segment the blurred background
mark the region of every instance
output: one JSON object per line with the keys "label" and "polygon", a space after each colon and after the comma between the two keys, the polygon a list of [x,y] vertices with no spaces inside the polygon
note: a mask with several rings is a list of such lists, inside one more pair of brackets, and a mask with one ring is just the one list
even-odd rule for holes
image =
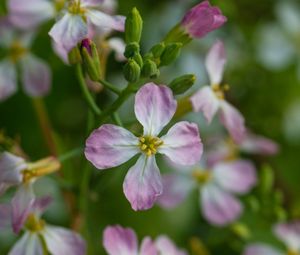
{"label": "blurred background", "polygon": [[[174,66],[163,69],[159,81],[165,84],[181,74],[195,73],[197,77],[196,88],[208,83],[203,60],[209,48],[217,38],[224,41],[228,58],[225,74],[225,82],[229,84],[228,100],[238,107],[245,117],[247,125],[253,132],[267,136],[280,144],[280,153],[273,157],[253,157],[259,171],[263,167],[270,167],[274,172],[275,177],[274,192],[279,189],[283,192],[278,195],[284,206],[284,217],[300,217],[300,89],[300,3],[296,0],[226,0],[212,0],[211,3],[220,7],[228,20],[226,25],[202,40],[194,41],[186,47]],[[92,176],[86,201],[88,205],[84,234],[91,246],[90,254],[104,254],[101,241],[104,226],[115,224],[132,227],[137,231],[140,241],[144,235],[158,236],[163,233],[169,235],[178,245],[187,249],[191,249],[191,237],[198,237],[197,242],[203,242],[210,252],[193,254],[240,254],[245,241],[245,229],[236,227],[216,228],[207,224],[201,216],[198,203],[198,191],[194,192],[184,203],[174,210],[165,211],[156,206],[147,212],[133,212],[122,191],[122,183],[127,170],[134,160],[116,169],[101,172],[93,169],[81,156],[66,162],[63,166],[64,181],[57,181],[55,177],[44,178],[36,184],[36,190],[41,194],[53,194],[55,201],[46,215],[46,219],[53,224],[68,226],[76,224],[76,220],[72,219],[72,211],[80,209],[79,201],[72,210],[65,204],[62,190],[67,190],[76,195],[84,171],[90,171]],[[42,26],[32,48],[34,53],[47,61],[51,66],[53,74],[52,91],[44,100],[55,136],[56,145],[60,155],[83,145],[86,137],[87,107],[82,97],[73,67],[67,66],[53,53],[48,33],[53,23],[49,23]],[[27,97],[19,86],[18,93],[0,104],[0,129],[2,133],[0,140],[5,140],[4,135],[16,140],[31,160],[37,160],[50,154],[43,138],[35,109],[37,102]],[[169,29],[179,21],[187,10],[199,2],[188,0],[143,0],[119,0],[119,13],[125,16],[134,5],[139,9],[144,20],[143,50],[147,50],[162,39]],[[258,240],[276,243],[271,233],[271,226],[279,217],[268,204],[261,204],[262,208],[258,210],[247,210],[240,222],[246,225],[251,233],[250,240]],[[121,73],[122,63],[116,63],[112,55],[108,62],[107,79],[122,87],[126,84]],[[1,233],[0,238],[0,254],[6,254],[15,240],[11,233]],[[190,114],[188,117],[198,122],[203,139],[219,129],[210,129],[199,115]],[[130,123],[133,118],[132,98],[120,111],[123,121]],[[97,100],[103,108],[114,96],[104,92],[97,95]],[[246,209],[250,207],[252,199],[259,192],[255,191],[244,199]],[[0,3],[4,11],[5,0]],[[8,200],[9,194],[0,200]]]}

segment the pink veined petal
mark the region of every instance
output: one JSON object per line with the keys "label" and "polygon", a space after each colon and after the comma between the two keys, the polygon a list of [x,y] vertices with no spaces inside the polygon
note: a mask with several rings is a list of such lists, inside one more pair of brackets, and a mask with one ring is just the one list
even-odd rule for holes
{"label": "pink veined petal", "polygon": [[86,141],[85,154],[86,158],[98,169],[104,169],[114,167],[119,165],[127,161],[135,155],[140,152],[138,145],[138,138],[124,128],[109,124],[106,124],[93,131]]}
{"label": "pink veined petal", "polygon": [[106,0],[81,0],[81,6],[84,7],[101,7],[101,6],[104,2]]}
{"label": "pink veined petal", "polygon": [[134,166],[130,168],[125,178],[123,185],[124,194],[130,203],[132,207],[135,211],[140,210],[146,210],[152,207],[156,201],[157,197],[161,195],[163,189],[160,172],[158,167],[154,156],[147,157],[144,153],[139,158]]}
{"label": "pink veined petal", "polygon": [[192,179],[187,178],[187,177],[180,174],[166,174],[162,176],[163,190],[163,191],[162,195],[158,197],[157,203],[162,207],[168,209],[174,208],[175,207],[179,204],[184,201],[188,194],[194,186],[194,183]]}
{"label": "pink veined petal", "polygon": [[26,232],[17,243],[13,246],[12,250],[7,254],[10,255],[44,255],[43,250],[41,242],[37,234],[34,234],[30,232]]}
{"label": "pink veined petal", "polygon": [[9,226],[11,222],[11,206],[8,204],[0,204],[0,230]]}
{"label": "pink veined petal", "polygon": [[165,154],[169,158],[176,164],[185,165],[194,165],[200,161],[203,151],[203,146],[200,137],[198,127],[196,124],[185,121],[177,122],[173,127],[171,127],[167,134],[160,138],[164,143],[158,149],[159,153]]}
{"label": "pink veined petal", "polygon": [[138,255],[138,249],[137,238],[135,232],[130,228],[124,228],[118,225],[114,226],[110,226],[108,227],[104,230],[103,239],[103,244],[106,251],[109,255]]}
{"label": "pink veined petal", "polygon": [[139,255],[159,255],[156,247],[154,242],[153,241],[150,237],[145,237],[142,242],[140,251]]}
{"label": "pink veined petal", "polygon": [[281,240],[285,243],[288,248],[294,251],[299,251],[300,249],[300,221],[291,221],[293,222],[285,223],[280,223],[276,225],[275,224],[274,231],[275,235]]}
{"label": "pink veined petal", "polygon": [[219,100],[215,94],[212,90],[210,86],[205,86],[194,94],[190,99],[193,107],[194,112],[203,112],[204,116],[209,124],[213,118],[218,110],[220,105]]}
{"label": "pink veined petal", "polygon": [[73,15],[69,13],[66,13],[61,19],[56,22],[50,31],[49,34],[57,44],[61,45],[67,51],[69,51],[74,47],[87,36],[88,32],[88,29],[86,24],[83,19],[80,15]]}
{"label": "pink veined petal", "polygon": [[214,179],[224,190],[236,193],[243,194],[250,191],[253,188],[257,181],[255,166],[254,167],[253,163],[247,160],[234,160],[236,161],[222,162],[218,163],[213,167]]}
{"label": "pink veined petal", "polygon": [[0,62],[0,102],[6,99],[15,93],[17,89],[17,79],[15,67],[10,61],[6,60]]}
{"label": "pink veined petal", "polygon": [[115,52],[115,56],[116,60],[122,62],[120,61],[125,61],[126,59],[124,55],[125,47],[125,43],[122,39],[118,38],[112,38],[108,40],[109,47]]}
{"label": "pink veined petal", "polygon": [[54,17],[55,11],[54,5],[51,1],[45,0],[25,0],[27,1],[19,0],[9,0],[8,2],[9,16],[10,20],[13,24],[15,26],[21,29],[31,29],[36,27],[42,23]]}
{"label": "pink veined petal", "polygon": [[228,192],[218,187],[217,185],[209,183],[209,184],[205,185],[201,191],[201,207],[203,215],[207,221],[208,221],[212,224],[222,226],[231,223],[237,219],[238,219],[241,214],[243,209],[241,203],[232,195]]}
{"label": "pink veined petal", "polygon": [[135,114],[138,120],[143,126],[145,135],[151,135],[155,136],[158,135],[164,126],[167,125],[175,113],[177,107],[177,103],[172,93],[171,89],[164,85],[157,85],[153,83],[147,83],[139,89],[135,97]]}
{"label": "pink veined petal", "polygon": [[242,142],[245,136],[246,132],[244,121],[244,118],[238,110],[231,105],[225,101],[223,100],[221,103],[221,105],[220,120],[225,127],[227,129],[234,141],[234,142],[238,144]]}
{"label": "pink veined petal", "polygon": [[156,240],[156,246],[159,252],[158,254],[163,255],[187,255],[187,253],[185,251],[178,249],[175,245],[167,236],[163,235],[160,235]]}
{"label": "pink veined petal", "polygon": [[279,251],[276,249],[268,245],[259,243],[253,243],[255,244],[248,245],[245,250],[244,249],[243,255],[284,255],[284,253]]}
{"label": "pink veined petal", "polygon": [[11,202],[12,210],[12,224],[13,230],[17,235],[19,232],[22,228],[28,216],[31,212],[35,199],[33,191],[32,186],[31,184],[24,184],[19,187],[14,196]]}
{"label": "pink veined petal", "polygon": [[47,225],[43,231],[42,234],[45,240],[47,247],[49,251],[52,255],[64,255],[68,254],[77,255],[85,255],[86,253],[86,246],[85,242],[80,235],[73,231],[60,227],[56,227],[48,225]]}
{"label": "pink veined petal", "polygon": [[223,77],[224,67],[224,66],[226,62],[226,57],[224,45],[222,41],[217,41],[211,48],[206,57],[205,62],[206,68],[212,85],[216,84],[220,84],[221,81]]}
{"label": "pink veined petal", "polygon": [[45,96],[49,92],[51,85],[51,72],[49,67],[47,63],[41,59],[38,58],[31,54],[26,54],[20,61],[22,73],[22,80],[24,87],[25,92],[30,96],[34,97],[38,97]]}

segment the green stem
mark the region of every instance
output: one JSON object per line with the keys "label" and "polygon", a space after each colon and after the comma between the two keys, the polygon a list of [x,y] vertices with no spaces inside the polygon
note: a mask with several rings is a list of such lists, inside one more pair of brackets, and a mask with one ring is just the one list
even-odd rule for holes
{"label": "green stem", "polygon": [[116,124],[122,127],[124,126],[121,119],[120,118],[119,114],[116,112],[114,112],[112,116],[112,117]]}
{"label": "green stem", "polygon": [[122,91],[114,85],[110,83],[105,80],[101,79],[99,79],[99,82],[105,87],[113,92],[118,95],[120,95]]}
{"label": "green stem", "polygon": [[76,69],[76,71],[78,79],[81,89],[86,101],[91,109],[95,115],[99,115],[101,114],[101,110],[100,109],[96,104],[92,96],[89,91],[84,78],[82,68],[80,64],[77,64]]}
{"label": "green stem", "polygon": [[83,152],[83,148],[81,147],[77,148],[76,148],[64,154],[59,156],[58,159],[61,162],[63,162],[67,160],[82,154]]}

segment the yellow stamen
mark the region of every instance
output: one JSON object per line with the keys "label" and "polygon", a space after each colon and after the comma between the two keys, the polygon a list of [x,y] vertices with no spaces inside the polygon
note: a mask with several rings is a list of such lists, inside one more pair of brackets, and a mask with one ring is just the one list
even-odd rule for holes
{"label": "yellow stamen", "polygon": [[156,154],[157,152],[158,147],[160,147],[163,143],[163,142],[160,138],[151,136],[144,136],[139,138],[139,146],[142,152],[143,152],[148,156],[150,156]]}
{"label": "yellow stamen", "polygon": [[12,61],[12,62],[16,63],[25,53],[26,55],[27,49],[22,46],[19,42],[15,41],[16,42],[13,42],[10,48],[9,52],[9,56]]}
{"label": "yellow stamen", "polygon": [[296,251],[290,250],[287,252],[287,255],[300,255],[300,253]]}
{"label": "yellow stamen", "polygon": [[30,214],[27,218],[25,225],[25,227],[28,231],[35,232],[39,232],[43,230],[45,225],[45,222],[37,217],[33,214]]}
{"label": "yellow stamen", "polygon": [[227,84],[222,85],[218,84],[214,84],[210,87],[212,87],[212,89],[218,98],[222,100],[223,99],[225,98],[225,92],[229,90],[230,88],[231,87]]}
{"label": "yellow stamen", "polygon": [[205,184],[210,181],[212,177],[210,171],[208,170],[197,169],[193,171],[192,175],[193,177],[197,182],[198,183],[202,185],[203,184]]}

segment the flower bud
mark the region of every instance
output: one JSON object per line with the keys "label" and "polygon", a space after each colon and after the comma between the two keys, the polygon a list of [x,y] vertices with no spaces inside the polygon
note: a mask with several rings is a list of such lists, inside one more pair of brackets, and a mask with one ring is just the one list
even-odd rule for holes
{"label": "flower bud", "polygon": [[140,43],[138,42],[140,42],[143,25],[143,21],[141,17],[137,8],[133,8],[129,15],[127,17],[125,23],[125,40],[127,44],[134,42]]}
{"label": "flower bud", "polygon": [[162,41],[162,43],[157,44],[152,47],[151,50],[150,50],[153,55],[154,58],[159,58],[162,54],[165,49],[165,45]]}
{"label": "flower bud", "polygon": [[82,63],[82,60],[79,48],[77,46],[73,48],[68,54],[68,60],[71,65],[76,65],[74,64]]}
{"label": "flower bud", "polygon": [[196,76],[192,74],[188,74],[179,77],[173,80],[169,85],[169,86],[172,90],[175,95],[182,94],[184,93],[193,86],[196,80]]}
{"label": "flower bud", "polygon": [[143,65],[143,59],[141,55],[139,54],[141,53],[136,53],[133,57],[132,59],[136,61],[135,62],[140,66],[141,69]]}
{"label": "flower bud", "polygon": [[125,79],[129,82],[134,82],[138,81],[140,77],[141,69],[137,62],[135,60],[131,59],[130,58],[124,67],[124,71],[123,69]]}
{"label": "flower bud", "polygon": [[169,65],[171,63],[176,60],[179,55],[180,55],[181,49],[183,45],[182,43],[171,43],[167,45],[161,56],[160,61],[161,59],[160,65],[163,66]]}
{"label": "flower bud", "polygon": [[271,167],[267,165],[264,165],[260,172],[260,185],[261,194],[263,195],[267,195],[271,193],[272,191],[273,186],[274,182],[274,175],[273,171]]}
{"label": "flower bud", "polygon": [[159,75],[159,71],[155,62],[150,59],[146,59],[148,60],[145,60],[142,70],[142,75],[145,77],[155,78]]}
{"label": "flower bud", "polygon": [[132,43],[131,43],[127,45],[125,50],[124,55],[126,58],[130,58],[134,56],[134,55],[139,53],[140,52],[140,48],[138,43],[134,42]]}
{"label": "flower bud", "polygon": [[84,39],[81,44],[81,55],[83,60],[83,64],[86,71],[92,81],[98,81],[101,77],[101,71],[100,73],[101,68],[99,58],[98,51],[96,45],[89,39]]}

